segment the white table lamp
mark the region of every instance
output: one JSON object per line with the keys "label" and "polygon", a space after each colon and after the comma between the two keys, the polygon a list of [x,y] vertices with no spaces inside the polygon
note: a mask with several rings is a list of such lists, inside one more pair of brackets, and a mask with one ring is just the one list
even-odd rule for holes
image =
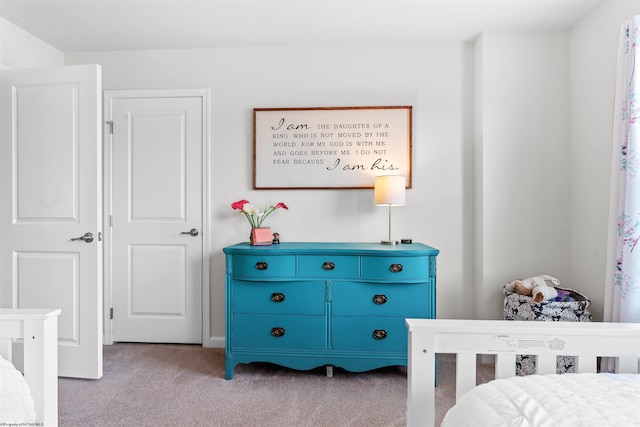
{"label": "white table lamp", "polygon": [[389,212],[388,217],[389,227],[388,241],[381,241],[381,244],[392,245],[398,244],[398,241],[391,241],[391,206],[401,206],[405,205],[406,195],[406,180],[405,176],[386,175],[384,176],[376,176],[374,182],[374,201],[377,206],[388,206]]}

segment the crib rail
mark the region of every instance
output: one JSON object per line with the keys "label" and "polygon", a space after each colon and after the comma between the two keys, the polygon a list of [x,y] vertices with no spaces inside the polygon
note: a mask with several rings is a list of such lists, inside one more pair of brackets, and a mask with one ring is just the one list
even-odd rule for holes
{"label": "crib rail", "polygon": [[456,353],[456,399],[476,386],[476,355],[495,355],[496,360],[495,369],[496,378],[515,376],[515,355],[520,354],[537,355],[536,367],[539,374],[556,373],[556,356],[575,356],[577,373],[597,372],[597,357],[618,357],[618,373],[638,373],[638,363],[640,356],[640,324],[589,322],[543,322],[484,320],[406,319],[409,335],[408,346],[408,381],[407,426],[433,426],[435,413],[435,353]]}
{"label": "crib rail", "polygon": [[0,353],[6,359],[12,362],[13,356],[11,352],[13,339],[24,339],[23,373],[34,400],[36,416],[36,423],[49,427],[58,425],[58,374],[57,339],[58,335],[57,322],[61,309],[0,309]]}

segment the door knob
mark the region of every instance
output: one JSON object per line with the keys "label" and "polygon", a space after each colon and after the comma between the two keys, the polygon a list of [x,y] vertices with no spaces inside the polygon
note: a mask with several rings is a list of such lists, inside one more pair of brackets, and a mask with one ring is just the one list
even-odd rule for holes
{"label": "door knob", "polygon": [[83,235],[83,236],[75,238],[72,238],[71,241],[82,240],[86,242],[87,243],[91,243],[94,239],[94,237],[92,233],[90,232],[88,232]]}
{"label": "door knob", "polygon": [[199,233],[197,229],[195,228],[193,228],[189,231],[185,232],[181,232],[181,234],[188,234],[194,237],[198,236]]}

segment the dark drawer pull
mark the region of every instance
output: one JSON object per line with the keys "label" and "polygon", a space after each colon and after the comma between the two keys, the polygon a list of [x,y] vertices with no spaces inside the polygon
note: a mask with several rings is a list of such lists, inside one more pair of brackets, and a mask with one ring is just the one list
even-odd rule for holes
{"label": "dark drawer pull", "polygon": [[278,303],[283,302],[285,299],[285,295],[282,293],[272,293],[271,298],[272,301]]}
{"label": "dark drawer pull", "polygon": [[322,266],[323,269],[327,271],[335,269],[335,264],[332,262],[324,262]]}
{"label": "dark drawer pull", "polygon": [[256,269],[259,270],[267,270],[268,268],[268,263],[266,262],[257,262],[255,266]]}
{"label": "dark drawer pull", "polygon": [[400,272],[404,269],[403,268],[402,264],[391,264],[390,269],[390,271],[395,273]]}
{"label": "dark drawer pull", "polygon": [[373,333],[373,337],[378,340],[382,340],[386,338],[387,336],[387,332],[384,330],[374,330]]}
{"label": "dark drawer pull", "polygon": [[386,295],[381,295],[377,294],[379,295],[374,295],[373,300],[374,303],[378,305],[381,305],[386,303],[388,299]]}
{"label": "dark drawer pull", "polygon": [[281,327],[273,327],[271,331],[271,335],[275,337],[281,337],[285,335],[285,329]]}

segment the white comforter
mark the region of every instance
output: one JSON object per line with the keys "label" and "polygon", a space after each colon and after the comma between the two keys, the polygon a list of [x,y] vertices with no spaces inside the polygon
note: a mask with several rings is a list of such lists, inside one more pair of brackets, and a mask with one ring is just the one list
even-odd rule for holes
{"label": "white comforter", "polygon": [[28,385],[22,374],[8,361],[0,357],[0,425],[20,423],[33,423],[35,420],[35,415],[34,402]]}
{"label": "white comforter", "polygon": [[640,426],[640,374],[565,374],[561,375],[535,375],[496,380],[481,385],[462,396],[455,406],[448,411],[441,426],[452,427],[471,426],[475,427],[522,426],[568,426],[590,426],[599,427],[608,426],[623,427]]}

